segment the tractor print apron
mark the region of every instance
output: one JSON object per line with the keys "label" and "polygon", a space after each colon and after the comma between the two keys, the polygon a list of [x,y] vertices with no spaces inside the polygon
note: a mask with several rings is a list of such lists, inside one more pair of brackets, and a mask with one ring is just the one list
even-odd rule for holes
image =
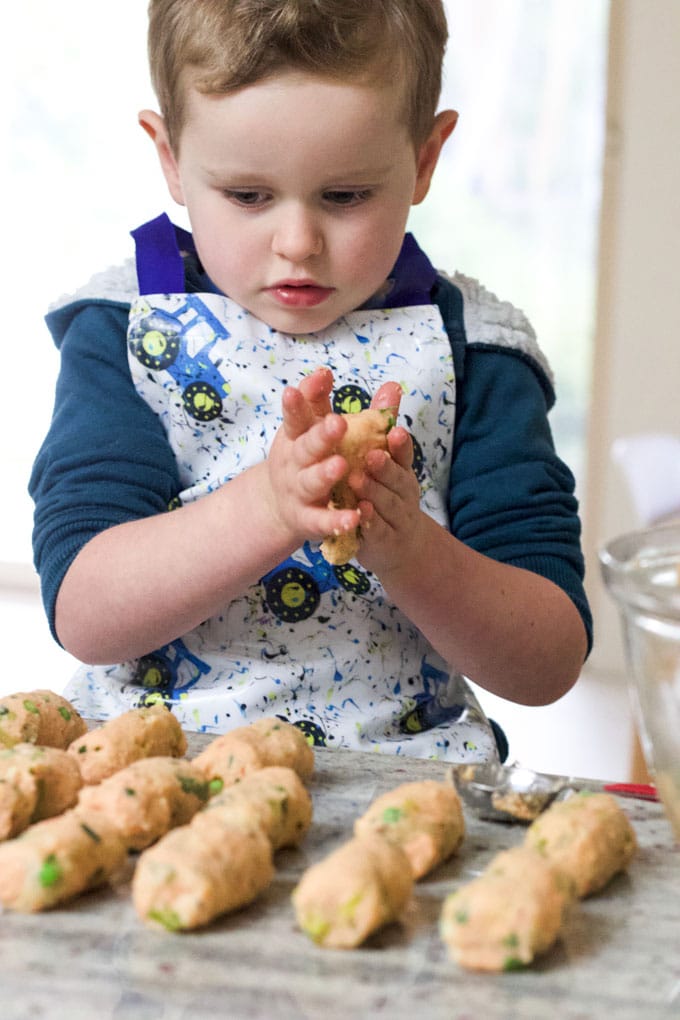
{"label": "tractor print apron", "polygon": [[[314,744],[473,762],[497,757],[493,731],[464,679],[450,669],[415,626],[389,600],[377,579],[355,562],[333,567],[323,559],[317,542],[309,542],[200,627],[139,660],[108,667],[84,667],[73,687],[80,710],[101,719],[162,698],[187,729],[219,733],[270,715],[298,724]],[[337,413],[363,409],[383,382],[397,380],[404,391],[398,420],[412,433],[423,509],[444,526],[455,415],[455,384],[451,346],[437,306],[424,302],[400,307],[356,310],[318,333],[292,336],[275,331],[219,292],[184,293],[184,267],[178,245],[191,246],[190,237],[163,217],[135,231],[140,294],[131,305],[128,334],[129,366],[136,390],[162,421],[179,466],[182,488],[176,504],[189,504],[265,458],[281,421],[281,391],[322,365],[331,368],[336,382],[331,404]]]}

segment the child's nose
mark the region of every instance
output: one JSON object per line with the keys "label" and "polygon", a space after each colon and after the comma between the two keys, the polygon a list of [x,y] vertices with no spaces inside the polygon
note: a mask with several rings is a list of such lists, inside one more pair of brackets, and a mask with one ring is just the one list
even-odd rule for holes
{"label": "child's nose", "polygon": [[323,248],[323,238],[321,228],[312,212],[300,206],[294,206],[282,211],[273,239],[272,246],[276,254],[292,262],[298,263],[303,262],[312,256],[320,254]]}

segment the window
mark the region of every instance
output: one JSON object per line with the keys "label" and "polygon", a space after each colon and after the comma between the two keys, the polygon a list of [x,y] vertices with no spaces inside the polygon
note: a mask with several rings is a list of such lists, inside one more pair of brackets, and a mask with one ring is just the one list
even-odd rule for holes
{"label": "window", "polygon": [[558,450],[582,481],[595,311],[596,266],[605,118],[608,1],[602,0],[487,0],[483,4],[460,0],[446,0],[450,31],[442,103],[459,111],[460,120],[444,151],[429,198],[412,213],[411,226],[437,266],[450,272],[456,269],[478,279],[489,290],[525,311],[556,374],[557,403],[550,417]]}
{"label": "window", "polygon": [[9,101],[4,108],[2,178],[4,201],[5,250],[11,290],[3,315],[5,379],[0,446],[5,481],[4,492],[5,526],[0,534],[0,564],[29,563],[32,504],[26,492],[31,463],[50,421],[58,358],[42,318],[50,303],[81,286],[92,274],[132,254],[127,231],[164,208],[165,190],[150,144],[136,123],[137,110],[154,102],[146,68],[146,5],[138,0],[122,0],[106,6],[75,0],[63,5],[46,4],[43,0],[28,0],[13,7],[11,45],[4,47]]}

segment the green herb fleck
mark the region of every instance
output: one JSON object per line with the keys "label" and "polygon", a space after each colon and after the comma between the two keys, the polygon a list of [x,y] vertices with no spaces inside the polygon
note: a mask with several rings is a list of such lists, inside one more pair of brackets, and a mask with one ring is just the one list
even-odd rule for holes
{"label": "green herb fleck", "polygon": [[460,909],[455,912],[454,917],[455,921],[460,924],[464,924],[468,923],[469,919],[469,915],[466,909]]}
{"label": "green herb fleck", "polygon": [[131,796],[136,796],[136,790],[132,788],[126,786],[125,791],[126,795]]}
{"label": "green herb fleck", "polygon": [[190,776],[184,775],[180,775],[178,778],[182,789],[184,793],[193,795],[197,797],[202,801],[207,801],[209,797],[210,786],[209,782],[196,779]]}
{"label": "green herb fleck", "polygon": [[10,709],[6,706],[2,705],[1,707],[0,705],[0,716],[4,716],[8,714],[9,714]]}
{"label": "green herb fleck", "polygon": [[509,957],[504,960],[503,967],[503,971],[514,971],[526,969],[526,963],[517,957]]}
{"label": "green herb fleck", "polygon": [[168,931],[179,931],[182,927],[181,919],[177,913],[170,909],[154,909],[147,914],[148,918],[159,923]]}
{"label": "green herb fleck", "polygon": [[356,910],[358,906],[364,897],[363,892],[359,891],[354,894],[340,906],[339,911],[342,918],[346,920],[353,921],[355,916]]}
{"label": "green herb fleck", "polygon": [[87,745],[81,745],[78,749],[78,753],[81,754],[86,753],[87,749]]}
{"label": "green herb fleck", "polygon": [[219,777],[216,777],[209,781],[208,786],[210,796],[214,796],[223,790],[224,784],[223,779]]}
{"label": "green herb fleck", "polygon": [[101,842],[101,838],[98,833],[91,828],[85,823],[81,821],[81,827],[84,832],[94,841],[98,843]]}
{"label": "green herb fleck", "polygon": [[33,701],[29,699],[26,699],[22,702],[25,709],[33,714],[40,714],[38,708]]}
{"label": "green herb fleck", "polygon": [[387,824],[394,824],[400,821],[404,814],[403,810],[397,807],[388,807],[383,811],[382,818],[383,822]]}
{"label": "green herb fleck", "polygon": [[303,930],[316,944],[321,943],[328,933],[331,927],[330,922],[316,914],[306,916],[302,923]]}
{"label": "green herb fleck", "polygon": [[396,413],[395,408],[391,407],[379,408],[381,416],[387,420],[386,427],[386,432],[390,431],[396,424]]}
{"label": "green herb fleck", "polygon": [[516,933],[512,932],[505,937],[502,941],[503,945],[509,948],[516,948],[519,944],[519,938]]}
{"label": "green herb fleck", "polygon": [[59,706],[58,711],[62,718],[67,722],[71,720],[72,716],[71,712],[64,706]]}
{"label": "green herb fleck", "polygon": [[46,857],[38,874],[38,880],[41,886],[45,888],[53,886],[59,882],[63,876],[63,871],[54,854],[51,854]]}

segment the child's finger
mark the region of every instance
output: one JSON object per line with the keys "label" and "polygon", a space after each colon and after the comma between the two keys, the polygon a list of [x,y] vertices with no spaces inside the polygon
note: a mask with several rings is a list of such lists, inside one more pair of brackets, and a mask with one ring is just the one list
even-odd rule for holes
{"label": "child's finger", "polygon": [[322,367],[315,370],[310,376],[306,376],[299,384],[299,390],[308,402],[313,413],[317,417],[322,417],[331,412],[330,396],[333,386],[333,375],[330,369],[326,367]]}
{"label": "child's finger", "polygon": [[402,467],[409,468],[412,466],[414,453],[412,438],[407,430],[401,426],[397,426],[388,433],[387,440],[389,453],[393,460]]}
{"label": "child's finger", "polygon": [[380,450],[370,451],[366,463],[366,471],[362,477],[355,476],[349,479],[359,498],[370,502],[381,519],[394,528],[399,528],[419,506],[420,491],[416,477],[411,468],[412,446],[409,434],[403,430],[406,438],[399,444],[398,451],[399,461],[386,452]]}
{"label": "child's finger", "polygon": [[[301,436],[298,444],[301,458],[300,463],[303,467],[320,461],[331,456],[338,445],[347,427],[346,423],[341,416],[329,414],[310,428]],[[334,483],[340,478],[347,467],[345,458],[337,457],[342,466],[339,475],[334,479]]]}
{"label": "child's finger", "polygon": [[315,419],[309,403],[298,388],[288,386],[283,390],[282,401],[283,427],[288,438],[295,439],[307,431]]}
{"label": "child's finger", "polygon": [[298,490],[304,502],[312,504],[321,502],[325,505],[328,501],[331,489],[342,477],[346,468],[346,464],[343,458],[338,455],[333,455],[324,460],[313,462],[300,470],[298,478]]}
{"label": "child's finger", "polygon": [[380,387],[371,401],[371,408],[380,409],[392,408],[398,411],[403,391],[399,383],[393,382],[386,382]]}
{"label": "child's finger", "polygon": [[363,523],[363,518],[359,509],[348,509],[338,510],[327,508],[318,508],[313,517],[309,521],[309,532],[320,538],[330,535],[345,533],[351,531]]}

